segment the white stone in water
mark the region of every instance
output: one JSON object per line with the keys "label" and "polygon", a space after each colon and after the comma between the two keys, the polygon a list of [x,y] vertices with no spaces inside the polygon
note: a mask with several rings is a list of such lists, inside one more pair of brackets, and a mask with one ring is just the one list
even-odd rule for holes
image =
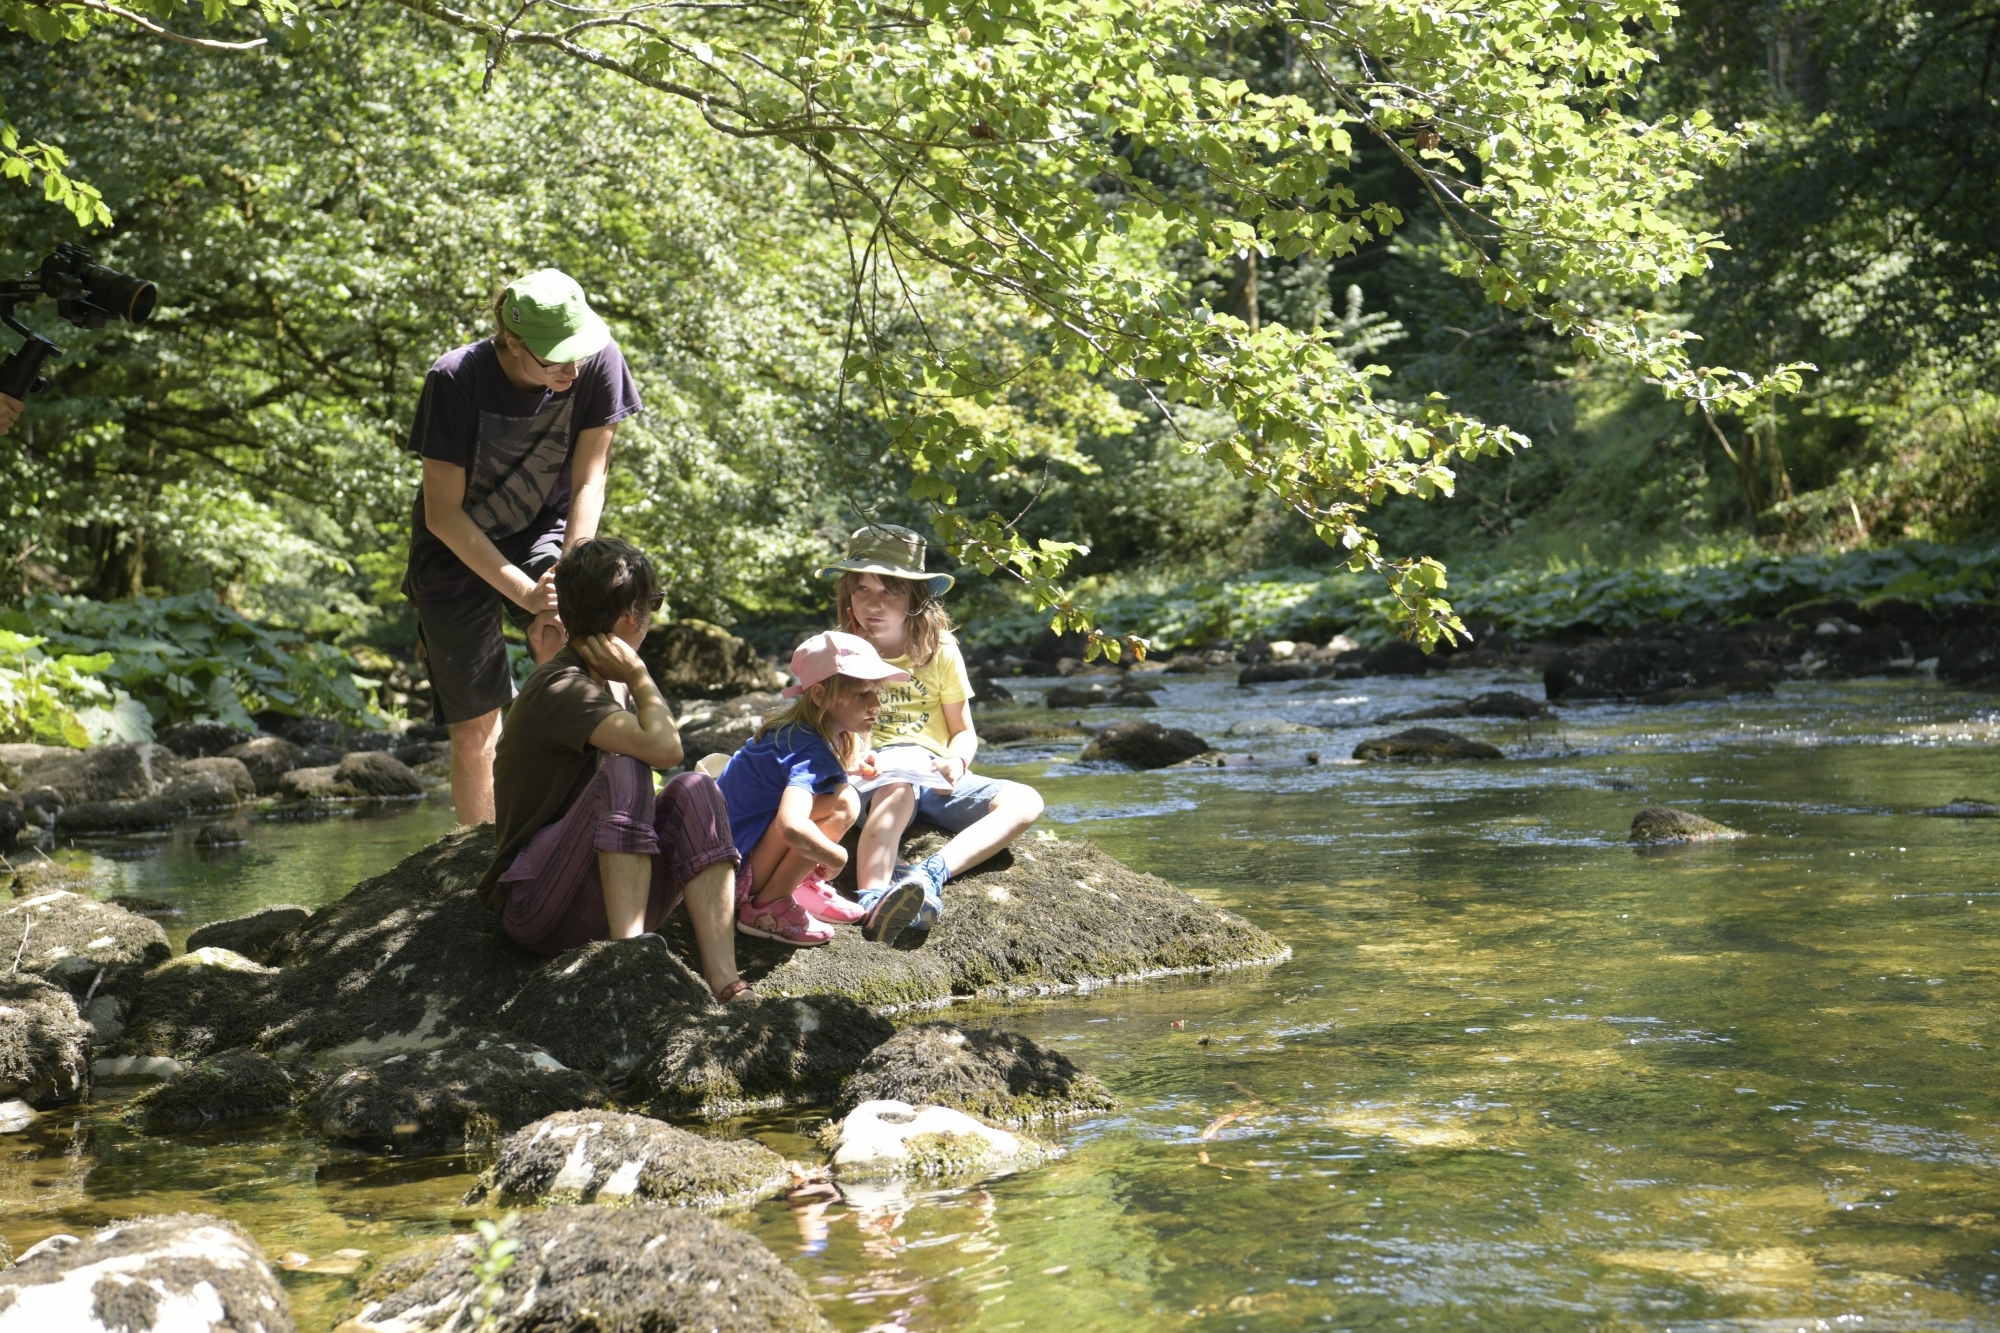
{"label": "white stone in water", "polygon": [[925,1136],[977,1141],[989,1165],[1001,1165],[1023,1155],[1024,1142],[1015,1135],[987,1125],[962,1111],[938,1106],[914,1107],[901,1101],[879,1100],[860,1104],[842,1121],[833,1151],[832,1163],[836,1171],[864,1174],[896,1174],[911,1163],[910,1141]]}
{"label": "white stone in water", "polygon": [[0,1133],[18,1133],[32,1126],[39,1117],[39,1113],[25,1101],[17,1098],[0,1101]]}
{"label": "white stone in water", "polygon": [[[0,1333],[27,1333],[31,1330],[104,1330],[106,1326],[97,1318],[100,1290],[134,1286],[142,1280],[132,1274],[178,1260],[229,1270],[260,1263],[239,1238],[218,1227],[194,1226],[153,1249],[107,1258],[64,1272],[57,1281],[9,1287],[13,1299],[0,1314]],[[198,1279],[184,1292],[169,1290],[156,1281],[147,1284],[153,1302],[150,1329],[157,1333],[194,1333],[224,1326],[226,1313],[218,1292],[208,1281]],[[39,1253],[80,1244],[75,1236],[51,1236],[19,1257],[20,1265]],[[98,1235],[116,1234],[115,1227]]]}
{"label": "white stone in water", "polygon": [[180,1061],[165,1056],[122,1056],[101,1058],[92,1062],[93,1079],[100,1082],[127,1082],[164,1081],[182,1072],[185,1067]]}
{"label": "white stone in water", "polygon": [[155,975],[177,969],[210,968],[228,971],[262,973],[272,970],[237,952],[218,946],[208,946],[189,951],[162,964],[153,970]]}

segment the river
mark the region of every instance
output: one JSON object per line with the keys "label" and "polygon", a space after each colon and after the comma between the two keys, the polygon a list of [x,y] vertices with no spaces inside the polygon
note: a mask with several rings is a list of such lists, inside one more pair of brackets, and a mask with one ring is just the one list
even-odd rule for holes
{"label": "river", "polygon": [[[993,752],[985,771],[1035,781],[1049,802],[1046,823],[1248,917],[1292,945],[1293,960],[1271,969],[952,1011],[957,1022],[999,1024],[1061,1049],[1112,1086],[1124,1109],[1066,1129],[1054,1164],[970,1186],[771,1203],[736,1217],[794,1265],[838,1328],[936,1330],[1799,1328],[2000,1328],[2000,1144],[1989,1028],[2000,997],[1999,823],[1919,814],[1960,795],[1996,799],[1994,700],[1916,680],[1789,684],[1772,696],[1672,707],[1580,705],[1547,722],[1432,722],[1503,747],[1504,762],[1398,766],[1339,763],[1383,715],[1494,687],[1541,693],[1519,674],[1235,687],[1231,676],[1157,678],[1163,707],[1147,715],[1279,764],[1130,774],[1073,764],[1074,745]],[[247,1227],[273,1259],[362,1250],[373,1265],[486,1214],[458,1203],[481,1164],[465,1156],[393,1160],[327,1146],[282,1121],[153,1138],[124,1126],[111,1097],[0,1140],[0,1214],[12,1249],[122,1216],[180,1209],[220,1212]],[[317,906],[446,830],[449,810],[436,802],[379,817],[254,825],[251,845],[217,857],[180,838],[121,849],[99,888],[171,901],[170,935],[274,901]],[[1745,832],[1739,841],[1665,851],[1635,850],[1624,836],[1634,811],[1654,802],[1693,810]],[[351,1273],[286,1273],[301,1329],[328,1329],[353,1292]],[[795,1110],[723,1126],[808,1158],[810,1112]],[[1224,738],[1248,720],[1321,730]]]}

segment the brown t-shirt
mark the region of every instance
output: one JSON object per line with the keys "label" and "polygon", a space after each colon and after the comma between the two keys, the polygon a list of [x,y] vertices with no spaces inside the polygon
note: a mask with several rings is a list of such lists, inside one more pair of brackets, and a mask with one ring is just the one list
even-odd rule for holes
{"label": "brown t-shirt", "polygon": [[504,909],[508,894],[498,878],[537,832],[562,817],[595,772],[596,749],[588,743],[591,733],[612,714],[629,709],[619,693],[593,678],[573,649],[566,648],[531,674],[507,713],[493,764],[497,854],[478,888],[483,902],[496,913]]}

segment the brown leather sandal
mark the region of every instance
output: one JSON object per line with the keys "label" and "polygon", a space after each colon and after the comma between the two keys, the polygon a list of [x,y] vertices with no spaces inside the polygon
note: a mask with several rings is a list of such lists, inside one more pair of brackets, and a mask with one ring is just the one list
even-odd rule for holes
{"label": "brown leather sandal", "polygon": [[718,1003],[726,1005],[741,998],[746,998],[753,1002],[762,998],[753,990],[748,982],[739,977],[718,991],[711,991]]}

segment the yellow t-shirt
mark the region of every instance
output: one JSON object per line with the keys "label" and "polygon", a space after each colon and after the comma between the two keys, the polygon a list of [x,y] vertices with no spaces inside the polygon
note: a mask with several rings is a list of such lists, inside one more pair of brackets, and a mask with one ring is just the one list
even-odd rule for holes
{"label": "yellow t-shirt", "polygon": [[944,717],[943,704],[967,702],[974,696],[961,653],[955,643],[943,642],[922,667],[912,666],[908,655],[886,659],[888,665],[912,673],[909,682],[884,684],[880,692],[881,706],[872,735],[872,746],[878,750],[897,745],[918,745],[938,755],[946,754],[951,734]]}

